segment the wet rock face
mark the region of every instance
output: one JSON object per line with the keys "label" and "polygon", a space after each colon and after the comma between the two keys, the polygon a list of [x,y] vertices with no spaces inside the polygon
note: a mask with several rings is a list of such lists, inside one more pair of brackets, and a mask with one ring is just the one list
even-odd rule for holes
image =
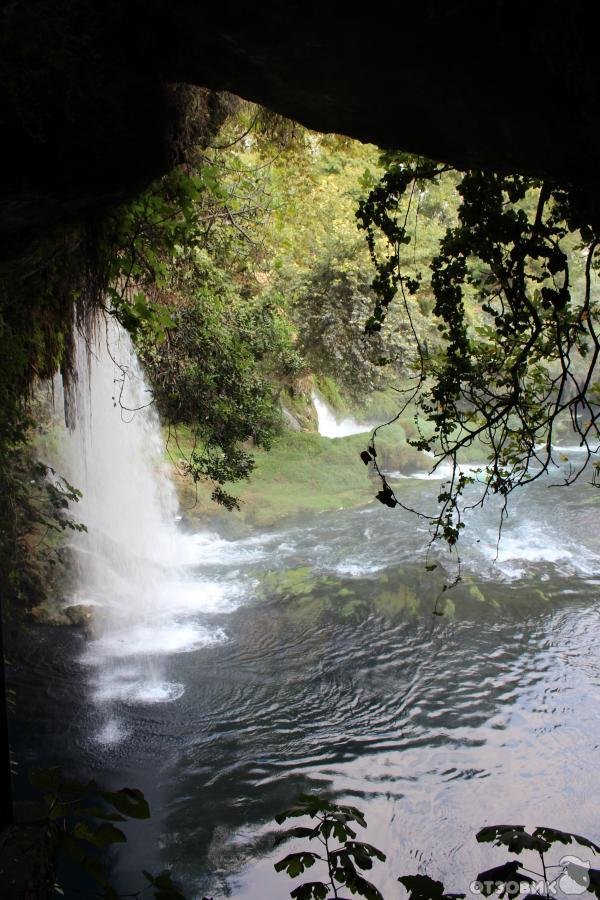
{"label": "wet rock face", "polygon": [[[525,172],[578,184],[597,198],[596,162],[600,152],[600,127],[597,105],[600,71],[595,62],[594,35],[580,4],[507,0],[432,0],[351,11],[293,3],[234,4],[228,0],[210,5],[184,0],[122,3],[115,0],[25,0],[4,5],[0,33],[0,67],[3,164],[0,171],[0,233],[10,256],[10,243],[73,217],[93,214],[138,190],[175,163],[186,129],[186,105],[172,83],[182,82],[235,92],[318,129],[337,132],[467,166],[474,165]],[[208,120],[216,111],[208,93],[204,113]]]}

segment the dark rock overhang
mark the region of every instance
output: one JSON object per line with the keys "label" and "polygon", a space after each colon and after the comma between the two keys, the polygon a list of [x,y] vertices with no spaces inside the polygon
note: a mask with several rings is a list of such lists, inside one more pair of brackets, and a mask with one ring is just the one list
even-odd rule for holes
{"label": "dark rock overhang", "polygon": [[181,82],[234,92],[319,130],[336,132],[457,164],[533,174],[579,188],[600,207],[596,165],[600,153],[599,78],[589,4],[581,2],[486,0],[432,0],[363,7],[355,11],[337,5],[202,3],[192,0],[153,0],[97,4],[89,0],[32,0],[4,4],[0,51],[2,144],[4,161],[0,174],[1,230],[6,242],[80,215],[88,215],[133,192],[174,164],[179,103],[171,84]]}

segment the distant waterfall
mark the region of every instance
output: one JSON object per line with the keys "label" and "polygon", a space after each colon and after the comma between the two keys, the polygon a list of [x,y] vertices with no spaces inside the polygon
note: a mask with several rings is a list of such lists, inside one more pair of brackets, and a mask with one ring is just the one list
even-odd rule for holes
{"label": "distant waterfall", "polygon": [[[67,434],[65,467],[70,481],[82,492],[82,500],[73,506],[73,516],[87,526],[87,533],[76,534],[72,543],[75,571],[75,588],[71,601],[94,607],[92,639],[88,643],[82,660],[94,667],[93,694],[98,701],[148,703],[176,699],[183,691],[183,686],[165,681],[162,660],[165,655],[190,650],[223,637],[219,630],[200,626],[193,617],[205,604],[212,587],[187,576],[186,563],[199,562],[192,542],[176,529],[177,501],[164,459],[164,443],[150,393],[128,335],[113,321],[98,317],[91,337],[76,336],[76,382],[69,402],[72,427]],[[116,739],[108,722],[106,740]]]}
{"label": "distant waterfall", "polygon": [[328,405],[317,393],[313,391],[311,396],[317,415],[318,431],[321,436],[332,438],[344,437],[356,434],[368,432],[372,430],[372,426],[365,424],[359,424],[354,418],[348,417],[338,420],[333,411]]}

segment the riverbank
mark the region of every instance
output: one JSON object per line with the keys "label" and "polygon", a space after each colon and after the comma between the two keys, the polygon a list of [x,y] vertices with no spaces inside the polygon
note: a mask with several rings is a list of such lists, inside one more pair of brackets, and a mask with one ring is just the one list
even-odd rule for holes
{"label": "riverbank", "polygon": [[[193,528],[219,522],[227,529],[269,527],[284,519],[329,511],[362,507],[374,502],[381,483],[373,466],[364,464],[360,455],[371,442],[371,431],[337,437],[327,437],[309,430],[295,430],[285,426],[270,451],[254,450],[256,466],[248,481],[226,484],[224,489],[239,500],[239,509],[228,512],[211,500],[212,485],[194,482],[185,473],[185,459],[193,450],[193,438],[185,428],[178,429],[176,437],[165,432],[166,455],[179,498],[183,522]],[[376,439],[377,459],[382,472],[392,479],[417,474],[422,477],[432,470],[436,460],[430,455],[416,450],[409,442],[419,436],[412,412],[407,412],[400,420],[381,429]],[[462,453],[462,461],[481,463],[485,458],[484,449],[478,444]],[[328,410],[342,420],[347,415],[367,415],[363,409],[357,412],[347,408],[341,411]],[[368,422],[386,422],[386,415],[368,415]]]}
{"label": "riverbank", "polygon": [[[211,487],[206,484],[195,484],[181,471],[187,455],[192,449],[191,437],[183,430],[179,432],[177,441],[167,439],[167,452],[180,502],[182,518],[192,527],[224,517],[228,523],[262,529],[289,517],[365,506],[373,501],[381,483],[371,465],[366,468],[359,455],[369,444],[371,434],[365,433],[336,438],[328,438],[315,433],[293,431],[285,428],[270,451],[255,450],[256,467],[248,481],[226,485],[226,490],[240,500],[240,509],[228,513],[210,499]],[[433,465],[432,457],[417,451],[407,443],[406,428],[399,424],[394,424],[381,433],[377,443],[379,460],[384,472],[427,472]]]}

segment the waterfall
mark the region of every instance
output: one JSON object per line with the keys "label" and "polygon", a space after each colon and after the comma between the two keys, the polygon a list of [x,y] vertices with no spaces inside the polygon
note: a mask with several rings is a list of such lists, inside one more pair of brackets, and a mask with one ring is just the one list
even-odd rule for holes
{"label": "waterfall", "polygon": [[317,393],[313,391],[311,396],[317,415],[318,431],[321,436],[332,438],[344,437],[356,434],[368,432],[372,430],[372,425],[360,424],[353,418],[347,417],[339,421],[332,410],[328,405]]}
{"label": "waterfall", "polygon": [[[72,543],[74,586],[70,602],[93,607],[92,634],[82,658],[92,669],[93,696],[100,704],[129,703],[148,703],[174,700],[183,693],[183,686],[165,679],[166,655],[191,650],[223,638],[221,630],[198,622],[198,613],[206,607],[218,586],[204,583],[188,575],[189,565],[199,561],[193,542],[177,529],[178,507],[176,495],[165,464],[165,446],[149,389],[128,335],[113,321],[98,316],[90,336],[76,335],[75,394],[69,401],[71,424],[67,437],[64,467],[70,481],[82,492],[82,498],[73,508],[73,516],[87,527],[87,533],[76,533]],[[117,737],[118,728],[110,717],[103,736],[109,742]]]}

